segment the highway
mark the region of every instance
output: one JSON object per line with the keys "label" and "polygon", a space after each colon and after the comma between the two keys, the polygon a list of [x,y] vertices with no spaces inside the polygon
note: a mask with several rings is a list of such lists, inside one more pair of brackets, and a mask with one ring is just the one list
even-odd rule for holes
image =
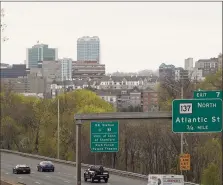
{"label": "highway", "polygon": [[[37,172],[36,166],[41,161],[36,159],[31,158],[27,158],[20,156],[12,154],[1,152],[1,177],[2,177],[7,180],[11,180],[15,182],[18,182],[23,183],[27,185],[39,185],[37,184],[46,185],[76,185],[75,177],[76,173],[76,168],[68,165],[55,163],[55,172]],[[97,183],[97,184],[108,185],[147,185],[147,181],[132,179],[111,174],[108,183],[104,183],[102,180],[101,183]],[[31,168],[31,174],[13,174],[12,172],[12,168],[18,164],[26,164],[30,166]],[[92,183],[90,182],[84,182],[83,177],[83,169],[82,171],[82,185],[88,185]]]}

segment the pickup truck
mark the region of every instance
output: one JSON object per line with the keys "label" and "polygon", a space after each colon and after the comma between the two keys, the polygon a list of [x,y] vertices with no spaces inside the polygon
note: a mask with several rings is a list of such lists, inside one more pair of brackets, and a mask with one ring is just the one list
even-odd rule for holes
{"label": "pickup truck", "polygon": [[84,171],[84,179],[86,182],[89,178],[93,183],[96,179],[99,183],[102,180],[104,180],[105,183],[107,183],[109,178],[109,172],[105,170],[103,166],[99,165],[95,165],[93,166],[92,166],[88,169]]}

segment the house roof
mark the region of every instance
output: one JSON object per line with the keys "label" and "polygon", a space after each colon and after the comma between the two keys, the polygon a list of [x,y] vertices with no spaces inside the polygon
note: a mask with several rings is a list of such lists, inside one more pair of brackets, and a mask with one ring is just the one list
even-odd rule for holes
{"label": "house roof", "polygon": [[115,82],[122,82],[124,80],[130,81],[134,81],[147,80],[149,82],[155,82],[159,79],[158,78],[157,76],[152,76],[153,75],[149,76],[105,76],[101,78],[103,79],[91,79],[93,80],[86,79],[76,79],[72,81],[68,80],[64,81],[65,82],[59,81],[56,82],[55,79],[52,84],[63,85],[74,85],[78,86],[87,85],[98,85],[102,82],[100,81],[107,81],[111,80]]}
{"label": "house roof", "polygon": [[120,82],[124,80],[131,81],[138,81],[147,79],[149,81],[157,81],[155,80],[159,77],[152,75],[150,76],[107,76],[101,77],[103,78],[99,81],[107,81],[111,80],[115,82]]}

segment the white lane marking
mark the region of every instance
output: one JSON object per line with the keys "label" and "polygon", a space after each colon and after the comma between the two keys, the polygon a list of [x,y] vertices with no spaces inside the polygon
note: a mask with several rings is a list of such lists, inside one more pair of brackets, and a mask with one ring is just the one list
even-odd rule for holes
{"label": "white lane marking", "polygon": [[4,173],[8,175],[9,173],[8,172]]}
{"label": "white lane marking", "polygon": [[21,175],[20,177],[17,178],[22,179]]}
{"label": "white lane marking", "polygon": [[31,172],[31,174],[36,174],[33,172]]}
{"label": "white lane marking", "polygon": [[73,176],[73,175],[68,173],[64,173],[64,175]]}
{"label": "white lane marking", "polygon": [[50,178],[50,176],[45,176],[48,178]]}
{"label": "white lane marking", "polygon": [[41,183],[36,181],[36,182],[34,183],[39,184]]}
{"label": "white lane marking", "polygon": [[70,181],[63,181],[66,183],[70,183]]}

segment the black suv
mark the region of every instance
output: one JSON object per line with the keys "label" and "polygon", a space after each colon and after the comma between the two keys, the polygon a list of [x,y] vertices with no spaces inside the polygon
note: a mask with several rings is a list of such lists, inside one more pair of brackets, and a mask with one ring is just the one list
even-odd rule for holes
{"label": "black suv", "polygon": [[105,182],[106,183],[107,183],[109,178],[109,172],[105,170],[103,166],[99,165],[100,166],[92,166],[88,169],[84,171],[84,180],[87,181],[89,179],[91,179],[91,182],[94,182],[96,180],[100,182],[102,178]]}

